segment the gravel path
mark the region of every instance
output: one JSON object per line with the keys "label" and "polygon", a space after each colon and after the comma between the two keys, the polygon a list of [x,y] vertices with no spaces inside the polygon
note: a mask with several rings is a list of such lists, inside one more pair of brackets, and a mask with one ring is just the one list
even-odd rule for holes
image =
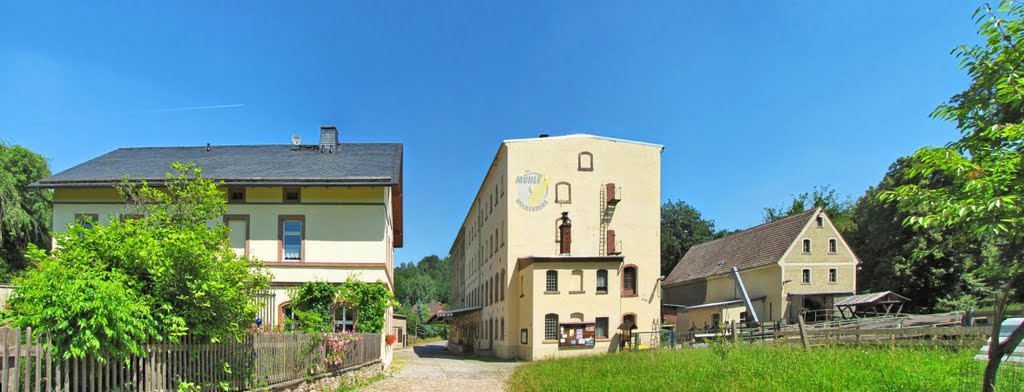
{"label": "gravel path", "polygon": [[505,389],[506,381],[518,363],[492,360],[468,359],[452,354],[445,350],[445,341],[427,345],[396,350],[395,361],[400,368],[397,373],[363,388],[359,391],[394,391],[398,392],[413,391],[417,392],[428,391],[478,391],[497,392]]}

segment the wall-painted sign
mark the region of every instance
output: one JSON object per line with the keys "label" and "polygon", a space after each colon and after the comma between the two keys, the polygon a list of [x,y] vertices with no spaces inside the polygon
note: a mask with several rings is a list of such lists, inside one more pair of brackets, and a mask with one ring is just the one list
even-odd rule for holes
{"label": "wall-painted sign", "polygon": [[525,174],[516,177],[517,197],[516,201],[519,206],[525,210],[533,212],[542,210],[548,203],[547,199],[550,177],[531,171],[526,171]]}

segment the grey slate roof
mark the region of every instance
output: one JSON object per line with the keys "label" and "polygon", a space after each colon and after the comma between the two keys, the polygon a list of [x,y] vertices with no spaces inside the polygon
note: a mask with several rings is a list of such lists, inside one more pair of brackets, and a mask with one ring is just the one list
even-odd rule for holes
{"label": "grey slate roof", "polygon": [[208,152],[206,146],[174,147],[120,148],[34,183],[33,186],[44,188],[102,186],[118,183],[124,176],[159,183],[171,169],[174,162],[192,162],[202,168],[204,177],[236,185],[393,185],[399,183],[401,174],[402,145],[391,143],[342,143],[334,153],[321,153],[317,146],[269,145],[210,146]]}
{"label": "grey slate roof", "polygon": [[728,236],[691,247],[666,278],[662,285],[673,285],[727,273],[735,266],[741,271],[777,263],[782,257],[809,221],[820,211],[817,207],[793,216],[769,223],[760,225]]}

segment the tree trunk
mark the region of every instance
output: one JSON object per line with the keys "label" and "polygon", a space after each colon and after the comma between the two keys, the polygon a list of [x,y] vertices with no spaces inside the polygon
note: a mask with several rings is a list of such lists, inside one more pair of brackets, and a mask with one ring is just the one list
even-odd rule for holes
{"label": "tree trunk", "polygon": [[1024,336],[1024,324],[1018,325],[1008,338],[1006,342],[1000,342],[1000,336],[1001,325],[1005,316],[1007,301],[1016,284],[1020,278],[1020,274],[1014,267],[1011,271],[1012,275],[1010,281],[1004,286],[1003,290],[998,297],[993,310],[992,323],[992,329],[990,338],[988,358],[983,378],[983,392],[994,392],[998,371],[1002,358],[1005,354],[1013,352]]}

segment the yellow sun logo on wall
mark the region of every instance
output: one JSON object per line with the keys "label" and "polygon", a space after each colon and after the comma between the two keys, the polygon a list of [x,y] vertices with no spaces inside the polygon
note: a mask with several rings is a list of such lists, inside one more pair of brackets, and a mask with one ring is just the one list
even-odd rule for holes
{"label": "yellow sun logo on wall", "polygon": [[547,199],[550,177],[542,174],[530,171],[526,171],[524,175],[516,176],[517,196],[516,203],[525,210],[535,212],[544,208],[548,203]]}

